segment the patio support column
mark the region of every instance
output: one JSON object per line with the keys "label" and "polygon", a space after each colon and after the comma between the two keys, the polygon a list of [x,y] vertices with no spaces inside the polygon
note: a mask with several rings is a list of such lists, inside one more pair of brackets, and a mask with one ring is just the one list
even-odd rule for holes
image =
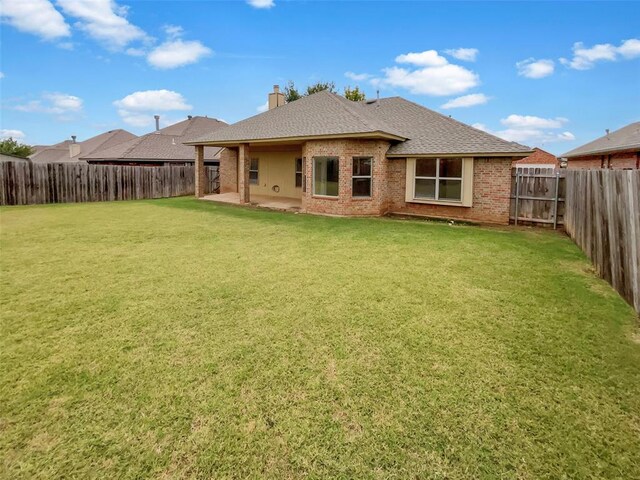
{"label": "patio support column", "polygon": [[239,199],[241,204],[250,203],[250,185],[249,181],[250,155],[249,144],[240,144],[238,150],[238,181]]}
{"label": "patio support column", "polygon": [[205,195],[206,175],[204,164],[204,145],[195,145],[195,197],[200,198]]}

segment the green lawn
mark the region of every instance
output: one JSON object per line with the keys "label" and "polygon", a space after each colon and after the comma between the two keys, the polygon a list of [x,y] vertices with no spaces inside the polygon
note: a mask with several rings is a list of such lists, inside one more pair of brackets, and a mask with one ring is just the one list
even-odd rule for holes
{"label": "green lawn", "polygon": [[181,198],[151,201],[15,207],[1,209],[0,473],[3,478],[480,478],[529,479],[550,478],[640,478],[640,338],[636,314],[606,283],[595,276],[587,259],[567,237],[551,231],[499,229],[391,219],[340,219],[243,209]]}

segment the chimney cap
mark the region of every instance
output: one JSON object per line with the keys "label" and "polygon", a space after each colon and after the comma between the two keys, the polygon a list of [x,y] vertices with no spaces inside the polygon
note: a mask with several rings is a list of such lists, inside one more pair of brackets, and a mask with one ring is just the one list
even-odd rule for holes
{"label": "chimney cap", "polygon": [[76,140],[77,136],[75,135],[71,135],[72,143],[76,143]]}
{"label": "chimney cap", "polygon": [[279,93],[279,85],[275,84],[273,87],[274,94],[275,93]]}

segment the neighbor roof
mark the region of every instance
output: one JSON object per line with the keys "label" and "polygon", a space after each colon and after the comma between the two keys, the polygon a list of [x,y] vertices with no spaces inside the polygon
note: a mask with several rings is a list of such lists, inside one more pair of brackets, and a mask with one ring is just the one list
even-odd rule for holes
{"label": "neighbor roof", "polygon": [[38,147],[37,151],[30,157],[32,161],[44,163],[73,162],[78,162],[81,158],[91,153],[100,148],[107,148],[137,137],[133,134],[125,130],[120,129],[116,129],[95,136],[81,142],[76,142],[80,146],[78,155],[70,157],[70,147],[71,143],[70,139],[48,147]]}
{"label": "neighbor roof", "polygon": [[570,151],[562,155],[562,157],[569,158],[574,157],[585,156],[595,154],[601,154],[617,152],[629,150],[640,149],[640,122],[634,122],[620,129],[603,136],[595,140]]}
{"label": "neighbor roof", "polygon": [[535,146],[534,153],[513,163],[518,164],[542,164],[557,165],[559,164],[558,159],[554,155],[539,148]]}
{"label": "neighbor roof", "polygon": [[322,91],[249,118],[199,138],[190,144],[215,144],[219,145],[268,140],[314,138],[328,136],[365,136],[391,139],[400,142],[389,148],[388,155],[400,156],[429,154],[526,153],[532,151],[527,147],[501,139],[399,97],[386,98],[371,102],[353,102],[333,93]]}
{"label": "neighbor roof", "polygon": [[[192,147],[183,144],[185,141],[205,135],[227,125],[226,123],[216,119],[198,116],[188,119],[161,129],[157,132],[150,133],[109,148],[98,149],[88,155],[83,155],[82,159],[96,161],[122,161],[145,160],[182,161],[194,161],[194,151]],[[216,160],[221,148],[205,149],[205,160]]]}

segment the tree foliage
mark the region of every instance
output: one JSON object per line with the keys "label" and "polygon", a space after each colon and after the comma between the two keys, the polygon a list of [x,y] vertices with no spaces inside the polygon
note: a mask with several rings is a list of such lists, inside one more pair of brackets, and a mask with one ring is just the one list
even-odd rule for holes
{"label": "tree foliage", "polygon": [[299,92],[295,86],[293,81],[290,80],[284,90],[285,100],[288,104],[289,103],[298,99],[302,97],[302,96]]}
{"label": "tree foliage", "polygon": [[[305,96],[311,95],[318,92],[326,90],[332,93],[337,93],[335,82],[317,82],[306,87],[306,90],[301,94],[295,85],[293,81],[289,81],[284,90],[285,99],[287,103],[297,100]],[[362,101],[366,99],[364,92],[357,87],[352,88],[348,86],[344,88],[344,97],[353,101]]]}
{"label": "tree foliage", "polygon": [[34,153],[35,149],[30,146],[26,144],[22,144],[10,137],[11,138],[3,139],[0,143],[0,153],[18,156],[22,158],[26,158],[33,153]]}
{"label": "tree foliage", "polygon": [[310,95],[322,91],[327,90],[332,93],[336,93],[335,86],[335,82],[315,82],[317,83],[307,86],[306,95]]}
{"label": "tree foliage", "polygon": [[366,96],[364,92],[360,90],[358,86],[352,88],[348,86],[344,88],[344,97],[349,100],[357,102],[366,100]]}

